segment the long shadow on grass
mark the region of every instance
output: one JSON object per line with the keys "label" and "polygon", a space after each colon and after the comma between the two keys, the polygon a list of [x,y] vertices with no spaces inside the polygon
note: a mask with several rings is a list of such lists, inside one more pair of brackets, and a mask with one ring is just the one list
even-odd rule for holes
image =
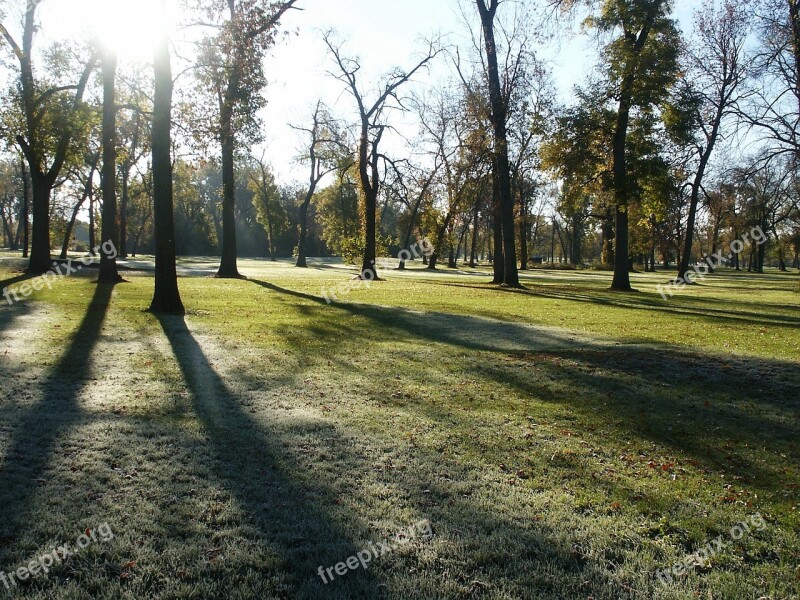
{"label": "long shadow on grass", "polygon": [[[327,568],[352,556],[360,549],[334,522],[325,506],[336,503],[336,499],[327,488],[328,482],[322,482],[314,489],[302,485],[288,471],[304,468],[291,458],[292,451],[281,447],[281,438],[245,413],[243,401],[226,384],[191,333],[182,317],[160,316],[158,318],[192,396],[194,409],[204,427],[215,458],[217,475],[246,510],[263,537],[263,545],[274,549],[279,558],[277,577],[288,576],[292,598],[378,598],[377,583],[370,572],[350,573],[347,579],[324,586],[318,574],[318,567]],[[336,434],[323,427],[318,433],[328,436]],[[298,427],[319,427],[313,424],[298,423]]]}
{"label": "long shadow on grass", "polygon": [[[410,335],[424,340],[479,351],[493,352],[514,357],[518,362],[512,366],[494,361],[479,369],[479,374],[497,382],[498,387],[515,389],[520,395],[563,405],[593,420],[598,416],[613,427],[665,445],[763,489],[774,489],[774,482],[784,476],[780,465],[755,464],[747,444],[761,444],[777,455],[783,453],[797,461],[796,430],[800,404],[800,368],[796,363],[752,357],[742,359],[679,350],[672,347],[606,343],[559,331],[469,316],[422,312],[360,304],[337,303],[307,316],[321,333],[321,323],[327,323],[333,337],[369,342],[372,331],[341,320],[337,308],[378,324],[381,337],[395,336],[399,340]],[[256,280],[250,282],[290,297],[325,305],[324,299]],[[424,405],[419,410],[432,410]]]}
{"label": "long shadow on grass", "polygon": [[0,467],[0,504],[2,511],[0,522],[0,538],[13,541],[21,528],[25,527],[25,516],[37,495],[47,495],[46,473],[48,464],[57,450],[58,438],[81,421],[82,413],[78,405],[78,397],[90,374],[92,353],[98,340],[115,284],[98,284],[84,317],[61,358],[41,385],[41,401],[21,409],[21,413],[14,421],[10,442]]}
{"label": "long shadow on grass", "polygon": [[[486,598],[501,597],[523,597],[532,592],[525,585],[537,581],[537,590],[564,593],[576,598],[590,580],[598,589],[608,584],[604,566],[575,552],[572,538],[554,530],[548,521],[531,526],[532,518],[523,507],[495,510],[481,498],[486,474],[449,461],[436,451],[420,448],[397,457],[398,462],[410,465],[399,470],[381,468],[386,455],[372,447],[368,453],[359,451],[359,440],[336,434],[332,426],[278,433],[261,429],[241,408],[245,398],[237,398],[216,373],[180,318],[170,322],[162,321],[195,398],[195,409],[206,427],[219,463],[220,477],[256,518],[261,515],[257,508],[268,505],[270,514],[256,523],[268,542],[274,544],[300,577],[316,568],[308,553],[318,544],[324,544],[311,558],[316,559],[332,538],[327,526],[317,533],[299,530],[293,543],[286,539],[282,529],[325,518],[325,510],[304,498],[314,490],[302,489],[275,466],[281,440],[304,448],[316,448],[327,457],[327,466],[317,468],[317,477],[342,473],[344,482],[356,484],[349,494],[363,494],[358,485],[381,496],[364,498],[365,507],[352,520],[380,520],[386,517],[376,507],[390,500],[399,512],[429,516],[433,525],[445,541],[438,551],[421,548],[418,554],[394,559],[403,567],[392,570],[385,592],[392,598],[417,599],[456,597]],[[373,599],[381,596],[376,588],[355,579],[370,576],[361,571],[329,586],[321,598]],[[311,321],[325,319],[316,307],[299,306]],[[349,553],[353,549],[346,548],[330,553],[329,562]],[[302,367],[291,375],[297,387],[304,376]],[[256,383],[239,372],[231,374],[236,380]],[[318,331],[323,335],[337,335],[323,324]],[[467,482],[459,491],[453,490],[452,481]],[[358,335],[357,325],[351,325],[351,330],[339,333]],[[253,481],[265,480],[265,469],[267,492]],[[293,596],[312,597],[314,588],[309,585],[309,592]],[[337,597],[340,583],[351,585]],[[536,575],[537,567],[547,574]]]}
{"label": "long shadow on grass", "polygon": [[[664,303],[658,296],[621,295],[603,290],[590,290],[604,295],[594,295],[590,293],[580,293],[574,290],[552,289],[547,286],[524,289],[498,288],[500,292],[551,299],[597,304],[610,307],[661,312],[696,317],[700,319],[719,322],[738,323],[743,322],[766,327],[789,327],[794,328],[800,326],[800,316],[776,315],[740,310],[727,310],[711,308],[697,304],[690,306]],[[440,286],[486,290],[488,287],[451,283],[431,283]],[[702,302],[706,304],[716,303],[729,304],[723,300],[703,297]]]}
{"label": "long shadow on grass", "polygon": [[[6,292],[6,288],[39,276],[34,273],[22,272],[16,276],[0,281],[0,293]],[[4,296],[0,298],[0,303],[8,303],[8,299]],[[14,296],[8,289],[9,297],[15,303]]]}

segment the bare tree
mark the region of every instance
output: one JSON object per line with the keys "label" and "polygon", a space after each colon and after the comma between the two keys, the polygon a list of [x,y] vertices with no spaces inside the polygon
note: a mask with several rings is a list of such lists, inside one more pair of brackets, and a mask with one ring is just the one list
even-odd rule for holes
{"label": "bare tree", "polygon": [[[493,164],[494,198],[499,209],[494,212],[500,216],[503,240],[503,266],[502,283],[507,286],[520,287],[516,256],[514,221],[514,204],[512,196],[507,127],[508,104],[505,99],[501,83],[495,36],[495,20],[501,0],[489,0],[488,5],[485,0],[475,0],[481,20],[486,54],[490,107],[490,118],[493,130]],[[495,262],[501,257],[495,256]]]}
{"label": "bare tree", "polygon": [[302,158],[300,162],[306,162],[310,168],[309,184],[299,209],[300,229],[298,243],[298,254],[296,266],[303,268],[307,267],[307,243],[308,213],[310,205],[318,185],[327,175],[341,168],[350,168],[352,161],[350,150],[345,142],[344,134],[321,101],[318,101],[312,116],[312,122],[310,127],[292,126],[295,130],[306,133],[309,139],[308,146],[308,154]]}
{"label": "bare tree", "polygon": [[361,277],[377,280],[376,261],[376,230],[377,202],[382,185],[381,168],[381,161],[386,161],[386,157],[380,153],[380,144],[388,127],[387,114],[390,108],[403,109],[403,102],[398,94],[399,90],[432,61],[440,52],[437,43],[431,42],[425,56],[408,70],[395,69],[384,80],[379,87],[379,94],[374,101],[369,101],[358,83],[358,74],[362,66],[357,59],[348,58],[343,55],[341,46],[334,43],[330,32],[324,36],[324,40],[336,64],[337,72],[331,74],[344,84],[356,103],[359,117],[359,136],[357,158],[359,186],[364,204],[364,226],[365,242],[361,273]]}
{"label": "bare tree", "polygon": [[740,92],[748,74],[748,62],[745,53],[745,46],[749,32],[748,14],[730,0],[726,0],[718,10],[709,5],[697,12],[695,18],[696,40],[690,47],[688,58],[690,65],[683,83],[685,92],[690,105],[692,126],[697,130],[692,137],[691,144],[697,164],[691,184],[691,191],[683,252],[678,267],[678,278],[685,282],[692,252],[696,216],[705,174],[716,145],[723,139],[723,126],[726,119],[737,110],[740,100]]}

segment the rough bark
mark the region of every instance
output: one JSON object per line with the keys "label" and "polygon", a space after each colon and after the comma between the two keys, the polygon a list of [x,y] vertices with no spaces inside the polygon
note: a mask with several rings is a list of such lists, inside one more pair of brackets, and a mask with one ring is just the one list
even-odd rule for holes
{"label": "rough bark", "polygon": [[116,261],[116,252],[110,255],[106,248],[106,244],[111,244],[115,250],[119,247],[119,242],[116,187],[117,153],[116,112],[116,83],[117,57],[113,51],[106,51],[103,56],[102,63],[103,93],[102,142],[103,161],[102,170],[103,219],[102,224],[102,248],[100,255],[100,266],[98,282],[118,282],[122,279],[118,272]]}
{"label": "rough bark", "polygon": [[154,62],[155,83],[152,134],[152,162],[154,209],[154,226],[156,253],[155,282],[155,290],[150,308],[152,312],[183,315],[185,311],[179,292],[177,279],[173,195],[173,171],[171,155],[171,120],[173,85],[169,45],[169,41],[165,38],[159,44],[155,51]]}
{"label": "rough bark", "polygon": [[235,141],[233,129],[233,107],[234,97],[232,96],[234,83],[229,83],[227,96],[220,108],[220,132],[222,177],[223,189],[222,212],[222,238],[221,261],[216,277],[221,278],[240,278],[237,263],[237,247],[235,213]]}

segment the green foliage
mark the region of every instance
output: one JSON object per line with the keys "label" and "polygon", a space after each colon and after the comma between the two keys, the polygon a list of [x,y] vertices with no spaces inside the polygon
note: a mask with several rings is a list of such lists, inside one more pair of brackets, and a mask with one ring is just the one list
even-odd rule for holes
{"label": "green foliage", "polygon": [[[349,176],[345,175],[337,180],[331,185],[317,193],[316,197],[317,215],[323,229],[322,237],[326,244],[334,253],[342,255],[346,252],[352,256],[349,249],[354,238],[361,238],[360,225],[359,200],[357,188]],[[363,253],[363,243],[357,253]]]}
{"label": "green foliage", "polygon": [[[362,262],[364,253],[365,241],[363,234],[357,236],[347,237],[342,239],[339,246],[339,251],[344,262],[347,264],[360,266]],[[388,254],[392,241],[391,237],[376,234],[376,256],[380,257]]]}

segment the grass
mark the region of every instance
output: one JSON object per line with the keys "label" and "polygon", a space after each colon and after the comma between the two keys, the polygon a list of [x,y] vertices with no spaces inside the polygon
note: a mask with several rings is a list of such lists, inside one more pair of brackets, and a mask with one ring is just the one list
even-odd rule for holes
{"label": "grass", "polygon": [[[129,272],[126,284],[97,286],[87,274],[68,278],[20,303],[0,308],[0,570],[7,573],[107,522],[113,533],[8,592],[0,582],[0,597],[43,598],[754,598],[798,598],[800,586],[800,447],[800,315],[797,274],[721,272],[665,301],[655,291],[668,274],[634,274],[635,294],[608,293],[608,273],[539,271],[524,275],[525,291],[500,290],[486,284],[486,271],[396,272],[327,306],[321,292],[349,280],[353,273],[330,263],[299,271],[282,262],[240,261],[248,280],[224,281],[201,277],[215,267],[213,259],[183,260],[181,290],[189,312],[186,318],[157,318],[147,312],[153,281],[145,272]],[[382,556],[324,585],[318,573],[421,522],[430,524]],[[720,537],[725,547],[666,584],[655,575]],[[730,529],[759,513],[764,524],[735,539]],[[15,278],[18,261],[0,254],[0,280]]]}

